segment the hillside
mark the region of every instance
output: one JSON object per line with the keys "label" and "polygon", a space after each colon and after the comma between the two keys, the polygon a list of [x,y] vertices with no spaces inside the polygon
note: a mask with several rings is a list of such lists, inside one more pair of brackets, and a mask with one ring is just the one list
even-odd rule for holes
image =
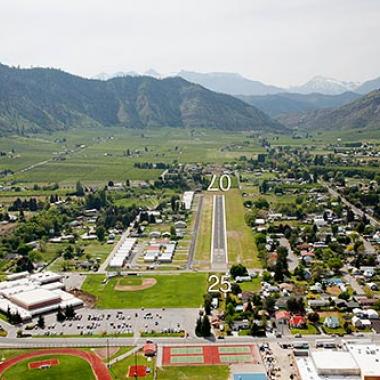
{"label": "hillside", "polygon": [[291,128],[299,127],[311,129],[334,130],[365,129],[369,129],[380,128],[380,90],[376,90],[350,103],[335,109],[321,110],[303,113],[282,115],[277,119]]}
{"label": "hillside", "polygon": [[377,78],[372,80],[370,80],[366,81],[355,90],[358,93],[363,95],[367,94],[372,91],[380,89],[380,77]]}
{"label": "hillside", "polygon": [[278,116],[282,114],[307,112],[309,111],[327,108],[334,108],[348,103],[360,97],[361,96],[350,91],[339,95],[326,95],[317,93],[311,94],[303,94],[287,93],[262,96],[237,96],[242,100],[256,107],[272,117]]}
{"label": "hillside", "polygon": [[149,77],[122,77],[105,81],[85,79],[54,69],[21,69],[0,65],[0,130],[3,134],[9,132],[31,132],[52,131],[77,126],[100,125],[105,127],[116,125],[131,128],[153,127],[214,128],[225,130],[245,130],[286,131],[285,127],[270,118],[261,111],[231,96],[215,93],[178,77],[159,80]]}

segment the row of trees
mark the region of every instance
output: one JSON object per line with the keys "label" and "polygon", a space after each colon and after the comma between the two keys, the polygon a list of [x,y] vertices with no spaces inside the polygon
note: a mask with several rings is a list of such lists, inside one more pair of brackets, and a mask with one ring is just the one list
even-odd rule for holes
{"label": "row of trees", "polygon": [[196,336],[200,337],[204,337],[206,338],[211,336],[211,324],[208,316],[207,315],[203,315],[198,318],[196,322],[195,332]]}

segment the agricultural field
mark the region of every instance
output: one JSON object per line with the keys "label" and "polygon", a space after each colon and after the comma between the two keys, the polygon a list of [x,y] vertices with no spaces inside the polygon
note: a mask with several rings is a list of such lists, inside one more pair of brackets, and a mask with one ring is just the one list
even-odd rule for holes
{"label": "agricultural field", "polygon": [[[97,302],[96,306],[99,308],[138,308],[143,307],[150,308],[173,307],[183,308],[184,307],[198,307],[202,304],[203,295],[206,290],[208,274],[204,273],[184,273],[172,275],[164,275],[140,276],[141,281],[145,278],[151,278],[157,281],[154,285],[144,290],[128,291],[115,291],[115,286],[119,284],[120,277],[110,278],[106,284],[103,283],[104,275],[88,275],[82,287],[83,290],[97,297]],[[138,285],[137,279],[133,279],[133,285]]]}
{"label": "agricultural field", "polygon": [[[70,130],[70,132],[57,132],[50,135],[38,135],[30,138],[20,137],[5,138],[0,144],[0,150],[10,153],[0,159],[0,170],[8,169],[14,171],[13,175],[2,178],[3,183],[11,180],[26,184],[41,183],[45,184],[57,182],[61,185],[72,185],[79,180],[87,184],[99,184],[111,180],[115,181],[138,180],[154,180],[162,173],[159,169],[139,169],[134,167],[134,162],[159,162],[170,163],[177,161],[185,163],[192,162],[223,162],[227,159],[236,159],[243,155],[253,156],[263,150],[254,139],[249,140],[248,145],[230,145],[241,140],[241,134],[220,133],[210,130],[203,130],[193,133],[187,130],[178,129],[173,138],[173,128],[165,128],[158,130],[135,130],[119,128]],[[229,147],[226,152],[222,147]]]}

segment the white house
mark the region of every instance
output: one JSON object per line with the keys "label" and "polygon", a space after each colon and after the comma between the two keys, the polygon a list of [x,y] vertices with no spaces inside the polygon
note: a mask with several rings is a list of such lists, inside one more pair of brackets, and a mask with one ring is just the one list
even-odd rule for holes
{"label": "white house", "polygon": [[325,326],[332,329],[336,329],[340,327],[340,323],[338,318],[334,316],[329,316],[327,317],[326,317],[323,323],[324,325]]}

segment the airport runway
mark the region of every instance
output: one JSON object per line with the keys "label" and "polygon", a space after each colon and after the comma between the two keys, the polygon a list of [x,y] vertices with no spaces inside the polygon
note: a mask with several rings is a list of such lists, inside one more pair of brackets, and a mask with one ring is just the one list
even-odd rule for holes
{"label": "airport runway", "polygon": [[216,271],[220,271],[225,272],[228,268],[227,238],[226,229],[225,204],[225,199],[224,195],[213,195],[213,211],[212,230],[211,253],[211,270]]}

